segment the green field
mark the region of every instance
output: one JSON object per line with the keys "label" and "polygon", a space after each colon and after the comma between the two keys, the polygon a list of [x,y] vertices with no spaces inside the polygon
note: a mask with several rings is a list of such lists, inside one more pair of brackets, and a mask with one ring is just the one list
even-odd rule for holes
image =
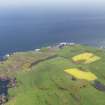
{"label": "green field", "polygon": [[[100,49],[87,46],[79,45],[75,45],[73,46],[65,46],[65,47],[61,49],[55,48],[50,49],[44,48],[39,52],[32,51],[26,52],[18,52],[10,57],[0,65],[0,74],[8,75],[9,76],[13,76],[17,78],[17,86],[18,87],[9,89],[9,101],[5,104],[8,105],[105,105],[105,92],[98,90],[91,85],[93,84],[89,82],[84,80],[72,80],[70,75],[66,74],[63,70],[70,68],[82,68],[88,70],[96,75],[101,83],[105,84],[105,50]],[[101,58],[101,59],[97,61],[90,64],[77,63],[73,62],[71,58],[76,55],[85,52],[89,52],[93,53]]]}

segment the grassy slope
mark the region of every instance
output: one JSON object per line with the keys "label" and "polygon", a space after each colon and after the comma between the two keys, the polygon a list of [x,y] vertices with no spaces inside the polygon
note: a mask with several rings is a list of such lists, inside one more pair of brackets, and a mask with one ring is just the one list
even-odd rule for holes
{"label": "grassy slope", "polygon": [[[85,69],[89,69],[91,71],[95,74],[96,74],[98,78],[101,82],[105,84],[105,70],[104,66],[105,58],[105,51],[98,49],[85,46],[75,45],[77,46],[69,47],[65,47],[64,49],[58,50],[54,50],[54,54],[56,54],[59,56],[57,57],[52,59],[46,60],[32,67],[31,71],[27,72],[23,72],[25,71],[20,69],[20,71],[14,73],[17,78],[18,82],[18,87],[13,89],[9,89],[10,101],[5,105],[105,105],[105,93],[102,92],[97,90],[93,87],[92,88],[91,84],[85,81],[81,80],[72,81],[70,78],[70,76],[65,73],[64,74],[64,69],[66,69],[70,67],[81,67]],[[88,51],[92,52],[101,57],[101,60],[90,64],[84,65],[86,64],[76,64],[72,62],[71,57],[82,52],[86,52],[84,51]],[[49,54],[47,50],[43,50],[43,54],[47,52],[47,56]],[[26,55],[26,57],[32,56],[30,53],[28,56],[28,51]],[[82,87],[85,83],[86,85],[86,87]],[[31,57],[34,58],[35,60],[35,57]]]}

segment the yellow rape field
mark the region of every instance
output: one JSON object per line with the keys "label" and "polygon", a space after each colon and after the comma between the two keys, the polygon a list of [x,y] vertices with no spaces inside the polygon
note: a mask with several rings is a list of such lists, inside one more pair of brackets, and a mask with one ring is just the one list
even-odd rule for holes
{"label": "yellow rape field", "polygon": [[76,68],[72,68],[70,69],[64,70],[65,72],[78,79],[81,79],[89,81],[93,81],[97,79],[96,75],[91,72],[82,71]]}
{"label": "yellow rape field", "polygon": [[72,58],[74,62],[81,62],[81,61],[86,64],[94,62],[100,59],[101,58],[97,56],[92,53],[86,53],[88,52],[77,55],[73,57]]}

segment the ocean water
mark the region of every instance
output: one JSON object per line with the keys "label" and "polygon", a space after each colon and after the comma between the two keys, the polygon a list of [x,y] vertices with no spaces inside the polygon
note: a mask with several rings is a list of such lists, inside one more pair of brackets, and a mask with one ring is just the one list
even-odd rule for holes
{"label": "ocean water", "polygon": [[53,10],[36,10],[32,9],[28,10],[21,9],[17,9],[15,10],[0,10],[0,55],[1,57],[6,54],[9,53],[17,51],[25,51],[30,50],[51,44],[59,42],[73,42],[78,43],[91,45],[98,46],[105,46],[105,15],[103,14],[98,13],[82,12],[74,11],[76,12],[58,10],[59,11]]}

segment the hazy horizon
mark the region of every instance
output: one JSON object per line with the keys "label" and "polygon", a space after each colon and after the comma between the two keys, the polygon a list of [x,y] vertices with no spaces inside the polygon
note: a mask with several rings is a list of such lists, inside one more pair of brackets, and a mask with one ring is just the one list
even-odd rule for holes
{"label": "hazy horizon", "polygon": [[4,1],[0,1],[0,8],[6,9],[13,8],[19,8],[17,9],[21,8],[25,9],[23,8],[53,8],[60,9],[58,8],[67,9],[77,9],[75,10],[80,9],[82,10],[83,9],[89,10],[87,9],[98,10],[105,10],[105,1],[103,0],[2,0]]}

